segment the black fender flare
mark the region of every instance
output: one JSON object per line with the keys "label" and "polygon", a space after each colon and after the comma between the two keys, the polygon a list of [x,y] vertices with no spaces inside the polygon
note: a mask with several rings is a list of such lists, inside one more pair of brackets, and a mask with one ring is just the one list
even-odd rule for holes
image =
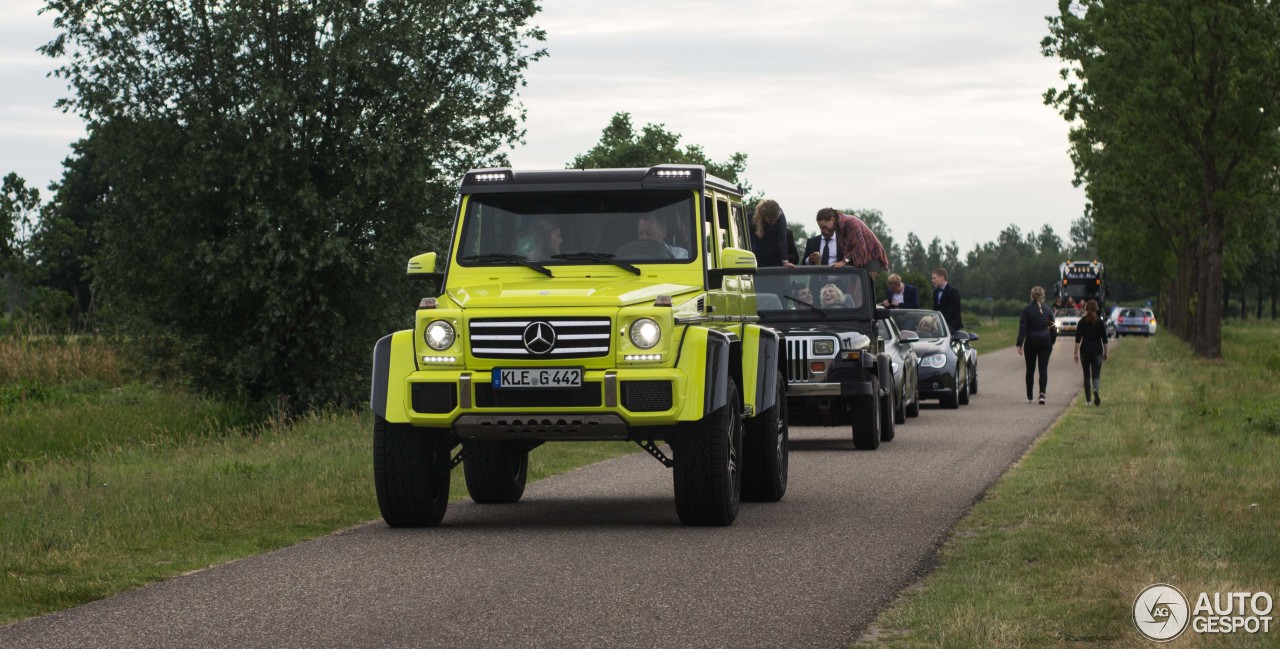
{"label": "black fender flare", "polygon": [[727,404],[728,397],[727,384],[730,377],[730,362],[732,351],[733,339],[727,334],[713,329],[708,331],[705,360],[706,364],[704,392],[704,415],[714,412]]}
{"label": "black fender flare", "polygon": [[[755,396],[756,414],[766,411],[776,405],[776,390],[779,376],[785,376],[785,350],[781,342],[782,338],[778,331],[761,326],[758,347],[757,371],[765,374],[757,380],[757,392]],[[784,382],[783,388],[785,393],[786,386]]]}
{"label": "black fender flare", "polygon": [[371,382],[370,407],[375,414],[384,419],[386,418],[386,405],[393,334],[388,334],[377,341],[373,350],[373,364]]}

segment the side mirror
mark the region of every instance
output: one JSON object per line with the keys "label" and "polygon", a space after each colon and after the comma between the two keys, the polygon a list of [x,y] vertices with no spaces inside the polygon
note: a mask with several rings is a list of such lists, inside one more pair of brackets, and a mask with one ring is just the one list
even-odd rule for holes
{"label": "side mirror", "polygon": [[902,342],[910,343],[917,342],[921,339],[915,331],[909,330],[901,330],[900,334],[900,338]]}
{"label": "side mirror", "polygon": [[970,340],[970,334],[962,330],[958,330],[952,333],[952,339],[957,341],[964,342]]}
{"label": "side mirror", "polygon": [[433,282],[431,292],[438,291],[444,275],[435,271],[436,265],[437,253],[429,252],[412,257],[408,262],[406,271],[409,280]]}
{"label": "side mirror", "polygon": [[876,320],[886,320],[890,318],[890,312],[888,308],[881,305],[875,306],[874,316]]}
{"label": "side mirror", "polygon": [[757,259],[752,251],[736,248],[724,248],[721,252],[721,268],[710,269],[707,271],[710,288],[715,289],[722,288],[723,280],[726,276],[755,274],[757,267]]}
{"label": "side mirror", "polygon": [[970,341],[975,341],[980,339],[980,335],[973,333],[970,332],[968,335]]}

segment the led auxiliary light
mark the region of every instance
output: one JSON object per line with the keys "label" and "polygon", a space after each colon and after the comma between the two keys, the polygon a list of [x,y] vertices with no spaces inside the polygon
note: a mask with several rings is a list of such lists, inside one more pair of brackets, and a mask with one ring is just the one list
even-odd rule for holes
{"label": "led auxiliary light", "polygon": [[662,354],[638,354],[636,355],[625,355],[624,360],[629,362],[644,361],[662,361]]}
{"label": "led auxiliary light", "polygon": [[479,173],[474,176],[475,180],[479,182],[487,182],[502,181],[507,179],[507,175],[504,173]]}
{"label": "led auxiliary light", "polygon": [[655,175],[662,178],[692,178],[692,170],[661,169],[655,172]]}

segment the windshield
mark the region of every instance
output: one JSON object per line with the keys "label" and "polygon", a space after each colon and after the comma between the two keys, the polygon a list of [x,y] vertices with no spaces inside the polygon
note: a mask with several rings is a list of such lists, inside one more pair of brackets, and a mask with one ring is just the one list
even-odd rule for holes
{"label": "windshield", "polygon": [[864,274],[854,269],[845,270],[820,267],[811,270],[805,267],[798,267],[785,272],[773,273],[757,273],[755,280],[757,310],[761,313],[776,313],[784,311],[822,312],[828,315],[854,315],[869,318],[872,306],[871,291]]}
{"label": "windshield", "polygon": [[649,263],[689,263],[698,249],[694,244],[693,193],[689,191],[596,191],[472,195],[467,204],[458,259],[462,265],[491,264],[507,265],[529,260],[545,267],[558,264],[608,263],[605,259]]}
{"label": "windshield", "polygon": [[950,336],[945,320],[940,312],[925,310],[903,310],[895,309],[890,311],[892,318],[900,330],[914,331],[921,339],[934,338],[945,338]]}

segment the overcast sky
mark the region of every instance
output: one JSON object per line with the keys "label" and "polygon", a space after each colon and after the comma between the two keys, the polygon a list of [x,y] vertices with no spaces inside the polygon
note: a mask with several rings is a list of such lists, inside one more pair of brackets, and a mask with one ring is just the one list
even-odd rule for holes
{"label": "overcast sky", "polygon": [[[544,0],[536,22],[547,31],[548,57],[531,66],[522,99],[528,113],[526,144],[509,153],[514,167],[560,168],[594,145],[614,112],[631,112],[636,127],[659,122],[720,162],[739,150],[749,156],[745,178],[813,232],[815,212],[825,206],[880,209],[899,242],[912,230],[926,241],[935,236],[956,241],[964,253],[1014,222],[1027,231],[1048,223],[1066,240],[1070,221],[1083,213],[1084,193],[1072,187],[1066,123],[1040,99],[1045,89],[1058,84],[1058,62],[1040,56],[1039,43],[1047,31],[1045,16],[1057,10],[1054,0],[653,0],[627,3],[599,0]],[[49,15],[37,16],[38,0],[0,0],[0,175],[14,170],[41,189],[59,176],[69,143],[84,134],[78,118],[55,111],[53,102],[67,92],[61,81],[45,77],[54,64],[34,51],[54,35]]]}

